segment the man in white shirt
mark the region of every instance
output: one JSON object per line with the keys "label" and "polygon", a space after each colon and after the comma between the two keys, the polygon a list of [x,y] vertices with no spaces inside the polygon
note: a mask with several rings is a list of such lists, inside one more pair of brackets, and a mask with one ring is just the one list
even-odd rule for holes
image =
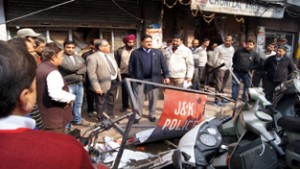
{"label": "man in white shirt", "polygon": [[191,49],[194,61],[194,73],[192,81],[192,88],[195,89],[199,89],[200,85],[198,81],[198,73],[199,61],[199,57],[198,48],[200,44],[199,40],[197,39],[193,39],[192,42],[192,46],[189,48]]}
{"label": "man in white shirt", "polygon": [[[226,36],[224,43],[215,48],[214,51],[213,59],[214,67],[216,67],[224,63],[226,65],[216,70],[215,74],[216,76],[216,83],[215,92],[219,93],[223,93],[223,89],[224,89],[229,78],[229,73],[230,73],[228,69],[230,69],[231,68],[233,63],[232,59],[234,54],[234,49],[232,46],[233,39],[232,36]],[[221,97],[216,96],[214,105],[217,106],[223,106],[222,101],[220,98]]]}
{"label": "man in white shirt", "polygon": [[194,69],[194,65],[193,56],[191,50],[182,43],[182,39],[179,35],[175,35],[172,41],[172,45],[166,49],[166,51],[165,56],[170,77],[170,85],[181,87],[183,87],[183,83],[186,79],[187,83],[191,83],[193,77]]}
{"label": "man in white shirt", "polygon": [[196,49],[196,55],[194,55],[194,60],[195,62],[195,56],[198,57],[196,60],[198,60],[197,67],[195,64],[195,69],[194,73],[193,82],[192,88],[199,90],[201,86],[201,84],[200,84],[204,70],[205,66],[207,62],[207,50],[206,52],[208,45],[209,47],[210,40],[206,38],[204,38],[202,43],[201,46]]}

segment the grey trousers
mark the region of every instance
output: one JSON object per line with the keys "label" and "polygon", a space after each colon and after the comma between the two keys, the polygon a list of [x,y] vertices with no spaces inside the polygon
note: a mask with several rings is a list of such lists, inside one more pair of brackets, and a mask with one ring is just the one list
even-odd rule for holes
{"label": "grey trousers", "polygon": [[[230,75],[229,70],[218,69],[218,71],[217,69],[215,73],[216,79],[216,83],[215,92],[221,93],[225,92],[223,91],[226,86],[226,84],[228,80]],[[220,100],[221,99],[217,96],[216,95],[215,100],[216,102]]]}
{"label": "grey trousers", "polygon": [[[136,119],[138,119],[142,118],[143,112],[144,102],[146,94],[147,95],[149,99],[149,117],[155,117],[156,109],[156,104],[158,97],[158,88],[153,87],[155,86],[145,84],[137,83],[134,82],[133,85],[133,91],[137,104],[137,108],[138,112],[136,115]],[[150,79],[149,79],[145,79],[143,80],[150,81]]]}
{"label": "grey trousers", "polygon": [[115,118],[112,116],[116,115],[114,113],[114,107],[116,100],[116,96],[117,90],[116,86],[117,84],[116,80],[112,81],[111,82],[111,87],[107,92],[102,95],[98,94],[95,94],[96,109],[98,118],[100,120],[104,119],[103,112],[105,112],[110,116],[113,118]]}

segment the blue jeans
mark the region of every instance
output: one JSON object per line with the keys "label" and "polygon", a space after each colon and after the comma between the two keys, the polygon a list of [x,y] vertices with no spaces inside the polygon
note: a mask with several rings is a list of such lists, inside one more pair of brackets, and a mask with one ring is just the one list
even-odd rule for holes
{"label": "blue jeans", "polygon": [[80,83],[68,85],[69,88],[69,92],[75,95],[76,97],[72,107],[74,114],[74,120],[73,118],[74,123],[78,124],[81,123],[82,119],[81,114],[82,110],[82,106],[84,93],[83,83],[82,82]]}
{"label": "blue jeans", "polygon": [[[233,71],[234,75],[236,76],[239,81],[241,78],[244,85],[243,93],[242,97],[243,99],[247,99],[246,93],[250,86],[250,77],[248,73],[243,73],[235,71]],[[239,85],[234,79],[233,77],[232,79],[233,82],[232,87],[232,98],[233,100],[237,100],[239,91]]]}

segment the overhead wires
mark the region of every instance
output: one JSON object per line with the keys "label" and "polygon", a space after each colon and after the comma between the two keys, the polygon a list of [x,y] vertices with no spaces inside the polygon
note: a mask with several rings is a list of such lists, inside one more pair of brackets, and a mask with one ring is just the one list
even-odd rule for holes
{"label": "overhead wires", "polygon": [[51,6],[47,8],[33,12],[29,13],[30,14],[23,15],[19,17],[14,18],[6,21],[7,22],[0,23],[0,25],[2,24],[6,24],[13,21],[17,20],[33,15],[49,10],[69,3],[76,1],[74,0],[70,0],[62,3],[60,3],[56,5]]}
{"label": "overhead wires", "polygon": [[112,0],[113,3],[121,10],[130,16],[138,20],[142,23],[144,22],[144,19],[138,17],[129,12],[122,7],[116,2],[114,1],[116,0]]}

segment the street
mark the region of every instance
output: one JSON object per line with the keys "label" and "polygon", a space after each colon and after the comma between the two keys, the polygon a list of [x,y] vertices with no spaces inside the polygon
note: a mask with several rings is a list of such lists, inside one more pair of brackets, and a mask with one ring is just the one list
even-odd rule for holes
{"label": "street", "polygon": [[[154,128],[161,115],[163,111],[164,105],[164,101],[162,97],[161,96],[157,103],[157,112],[156,116],[157,120],[156,122],[152,123],[148,120],[148,102],[146,99],[144,106],[143,116],[139,123],[138,124],[134,124],[131,129],[129,134],[129,138],[133,138],[134,134],[140,131],[147,129]],[[212,92],[212,95],[208,95],[207,100],[205,105],[204,114],[205,119],[208,119],[212,117],[221,118],[225,116],[232,115],[234,107],[235,104],[231,102],[225,104],[224,107],[218,107],[213,105],[214,101],[214,93]],[[103,142],[103,138],[106,136],[110,137],[114,140],[119,140],[123,137],[122,136],[119,132],[112,128],[108,130],[101,133],[98,138],[98,142]],[[90,125],[91,126],[96,125],[97,121],[96,117],[90,117],[89,118],[88,113],[86,107],[86,99],[85,99],[83,108],[83,112],[82,116]],[[117,101],[115,105],[115,113],[116,117],[118,117],[123,115],[126,113],[130,113],[128,112],[120,112],[121,106],[121,97],[118,97]],[[225,90],[225,94],[230,98],[231,94],[231,82],[230,80]],[[72,126],[75,128],[80,130],[81,131],[81,135],[90,128],[89,127],[77,126]],[[119,125],[125,130],[126,124],[127,126],[128,119],[123,119],[125,120],[120,121]],[[122,90],[118,89],[118,96],[121,96],[121,91]],[[209,86],[209,90],[214,92],[214,88],[210,87]],[[240,100],[238,104],[239,106],[242,102]],[[96,116],[96,112],[94,112],[95,116]]]}

